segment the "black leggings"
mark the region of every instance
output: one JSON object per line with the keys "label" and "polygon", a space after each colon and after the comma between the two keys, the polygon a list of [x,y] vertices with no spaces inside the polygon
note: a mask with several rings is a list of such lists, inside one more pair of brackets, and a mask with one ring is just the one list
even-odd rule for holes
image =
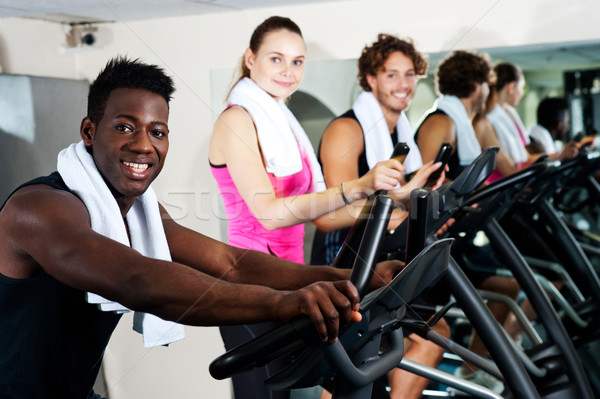
{"label": "black leggings", "polygon": [[[272,391],[265,388],[264,381],[289,364],[284,357],[283,359],[278,359],[262,367],[259,367],[232,377],[234,396],[237,399],[290,399],[290,391]],[[225,326],[219,328],[227,351],[266,332],[281,324],[276,322],[261,323],[248,325]]]}

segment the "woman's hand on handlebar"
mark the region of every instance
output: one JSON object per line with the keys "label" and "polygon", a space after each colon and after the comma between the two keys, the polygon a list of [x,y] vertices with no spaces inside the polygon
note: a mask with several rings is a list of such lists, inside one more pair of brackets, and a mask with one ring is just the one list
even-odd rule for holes
{"label": "woman's hand on handlebar", "polygon": [[332,282],[318,282],[295,291],[287,292],[281,300],[278,306],[278,318],[285,322],[301,314],[307,315],[312,321],[319,337],[324,342],[333,342],[337,341],[340,327],[352,321],[361,320],[358,314],[360,297],[356,288],[349,280]]}

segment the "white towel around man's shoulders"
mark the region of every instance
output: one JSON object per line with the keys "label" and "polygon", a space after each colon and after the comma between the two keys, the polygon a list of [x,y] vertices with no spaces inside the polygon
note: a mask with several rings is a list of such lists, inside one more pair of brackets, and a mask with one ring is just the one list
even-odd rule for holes
{"label": "white towel around man's shoulders", "polygon": [[300,124],[282,100],[276,100],[249,78],[242,78],[234,87],[229,95],[228,103],[241,106],[249,112],[255,124],[260,145],[265,162],[266,170],[278,177],[291,175],[301,171],[303,165],[300,151],[300,147],[308,159],[312,176],[311,192],[322,191],[326,189],[321,169],[310,141]]}
{"label": "white towel around man's shoulders", "polygon": [[481,152],[481,148],[475,134],[473,126],[464,106],[458,97],[451,95],[445,95],[437,99],[434,105],[433,109],[439,109],[448,115],[454,123],[456,130],[457,151],[460,165],[465,166],[471,164]]}
{"label": "white towel around man's shoulders", "polygon": [[542,147],[544,152],[548,154],[552,154],[558,151],[558,148],[548,129],[538,124],[536,124],[530,129],[529,134],[530,138],[536,143]]}
{"label": "white towel around man's shoulders", "polygon": [[[143,255],[148,257],[170,261],[171,257],[162,222],[155,193],[151,187],[141,196],[137,198],[126,217],[131,239],[130,244],[125,225],[118,205],[96,166],[92,157],[87,151],[82,141],[71,145],[58,154],[57,169],[66,184],[84,203],[90,215],[92,229],[98,233],[133,248]],[[145,347],[150,347],[169,344],[185,337],[183,326],[174,322],[166,321],[152,314],[134,312],[134,330],[142,334]],[[94,293],[87,293],[87,301],[98,305],[101,310],[122,313],[130,310],[120,304],[106,299]]]}
{"label": "white towel around man's shoulders", "polygon": [[[363,130],[365,146],[365,154],[368,165],[370,169],[374,167],[377,162],[383,161],[389,159],[393,151],[393,145],[388,126],[380,105],[372,92],[363,91],[357,98],[352,108]],[[398,142],[405,142],[409,146],[410,150],[403,164],[406,168],[405,173],[411,173],[422,166],[422,160],[419,149],[414,140],[414,136],[404,112],[402,112],[396,124]]]}

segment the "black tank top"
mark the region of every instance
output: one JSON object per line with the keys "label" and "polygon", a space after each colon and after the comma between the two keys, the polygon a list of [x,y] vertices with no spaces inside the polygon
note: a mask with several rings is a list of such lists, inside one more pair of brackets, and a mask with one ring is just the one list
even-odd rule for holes
{"label": "black tank top", "polygon": [[[331,264],[351,228],[350,227],[326,233],[317,229],[314,236],[310,263],[316,265]],[[361,125],[363,132],[363,152],[359,155],[358,162],[358,172],[360,178],[370,170],[366,157],[366,145],[364,142],[364,130]],[[348,118],[356,120],[360,124],[352,108],[334,120],[342,118]],[[391,137],[393,146],[397,145],[398,139],[397,131],[395,127]],[[318,159],[321,164],[320,155],[320,151],[321,141],[319,144]]]}
{"label": "black tank top", "polygon": [[[103,312],[85,300],[85,292],[67,286],[44,272],[37,276],[26,279],[12,279],[0,274],[0,371],[0,397],[13,398],[73,398],[82,399],[92,395],[92,388],[97,376],[105,348],[121,316],[111,312]],[[70,193],[59,173],[55,172],[49,176],[39,178],[26,183],[20,187],[36,184],[45,184]]]}

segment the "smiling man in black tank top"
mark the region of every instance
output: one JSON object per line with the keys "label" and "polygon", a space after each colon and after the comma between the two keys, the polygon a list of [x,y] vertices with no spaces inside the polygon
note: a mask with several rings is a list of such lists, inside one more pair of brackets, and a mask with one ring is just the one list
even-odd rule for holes
{"label": "smiling man in black tank top", "polygon": [[[419,79],[427,74],[427,61],[410,40],[404,40],[391,35],[379,34],[376,42],[364,48],[358,61],[359,83],[363,91],[356,100],[352,108],[330,123],[323,134],[318,153],[327,186],[331,187],[363,175],[377,162],[389,158],[396,143],[405,141],[411,150],[403,163],[409,173],[419,170],[411,184],[425,176],[419,150],[414,141],[412,131],[404,113],[409,106]],[[389,395],[384,389],[374,389],[373,398],[419,398],[428,384],[428,380],[400,369],[394,369],[388,375],[388,380],[378,382],[376,388],[388,383],[392,391]],[[315,264],[330,264],[350,229],[328,232],[316,231],[311,262]],[[425,365],[436,367],[441,360],[444,349],[412,333],[405,341],[405,357]],[[406,215],[397,209],[389,228],[396,228]],[[435,327],[437,332],[449,337],[449,330],[445,321],[441,320]]]}

